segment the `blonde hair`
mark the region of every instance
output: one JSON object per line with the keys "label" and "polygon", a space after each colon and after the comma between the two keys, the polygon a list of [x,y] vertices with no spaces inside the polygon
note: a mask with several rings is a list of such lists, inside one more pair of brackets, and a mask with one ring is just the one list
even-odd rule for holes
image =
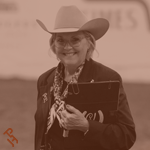
{"label": "blonde hair", "polygon": [[93,52],[96,48],[96,44],[94,36],[90,33],[86,31],[83,31],[83,33],[85,36],[90,45],[90,47],[87,52],[86,58],[88,61],[91,57],[92,59],[93,53]]}
{"label": "blonde hair", "polygon": [[56,36],[55,32],[54,35],[53,33],[49,40],[50,48],[53,52],[54,54],[55,52],[55,47],[54,43]]}
{"label": "blonde hair", "polygon": [[[94,49],[95,51],[96,45],[96,44],[94,36],[90,33],[86,31],[83,31],[83,33],[88,42],[89,42],[90,46],[88,50],[87,51],[86,59],[88,60],[92,57],[93,53]],[[55,33],[53,34],[52,34],[51,38],[49,40],[50,48],[53,52],[55,55],[55,46],[54,42],[56,37],[56,33]]]}

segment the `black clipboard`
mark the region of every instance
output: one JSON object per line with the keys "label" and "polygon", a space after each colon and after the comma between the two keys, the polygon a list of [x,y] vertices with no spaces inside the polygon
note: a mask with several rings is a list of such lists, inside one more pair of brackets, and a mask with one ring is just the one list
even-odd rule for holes
{"label": "black clipboard", "polygon": [[88,82],[84,83],[80,83],[70,84],[68,88],[69,95],[65,99],[66,104],[72,105],[73,106],[82,112],[87,119],[101,122],[102,123],[114,123],[112,122],[116,121],[116,115],[115,115],[118,108],[118,102],[119,90],[120,82],[118,81],[104,81],[102,82],[94,82],[92,83]]}

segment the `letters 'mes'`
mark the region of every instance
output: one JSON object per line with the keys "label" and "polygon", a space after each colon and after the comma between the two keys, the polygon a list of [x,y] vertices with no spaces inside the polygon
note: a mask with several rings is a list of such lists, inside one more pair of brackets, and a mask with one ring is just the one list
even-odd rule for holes
{"label": "letters 'mes'", "polygon": [[0,1],[0,12],[12,12],[10,13],[15,12],[18,10],[17,4],[14,2],[4,1]]}
{"label": "letters 'mes'", "polygon": [[[86,15],[90,16],[90,18],[103,17],[109,20],[109,21],[111,25],[110,27],[113,29],[119,29],[130,30],[138,28],[138,27],[141,22],[140,20],[139,22],[139,17],[137,13],[140,10],[135,9],[135,6],[140,6],[143,15],[145,16],[141,17],[145,19],[144,22],[146,24],[146,28],[150,31],[150,11],[148,5],[147,5],[145,0],[82,0],[85,2],[85,6],[86,4],[89,5],[94,6],[92,11],[90,7],[90,12],[86,7],[82,10],[86,13]],[[122,6],[127,9],[121,9],[120,7],[113,9],[113,7],[116,5]],[[109,6],[109,10],[102,7],[103,4],[106,4],[108,9],[109,3],[111,6],[110,8]],[[133,8],[132,9],[131,4],[133,4]],[[129,6],[125,7],[126,5],[124,4],[126,4]],[[98,9],[94,9],[98,7],[100,8]],[[134,4],[139,4],[137,5]]]}

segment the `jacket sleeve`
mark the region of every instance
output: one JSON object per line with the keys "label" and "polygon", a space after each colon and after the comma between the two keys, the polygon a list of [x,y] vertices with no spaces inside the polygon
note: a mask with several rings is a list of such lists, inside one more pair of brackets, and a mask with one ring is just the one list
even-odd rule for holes
{"label": "jacket sleeve", "polygon": [[91,120],[89,120],[89,130],[85,136],[84,139],[87,141],[94,143],[100,147],[107,150],[117,149],[122,150],[126,150],[130,149],[133,145],[136,139],[135,126],[134,122],[133,121],[127,100],[127,98],[122,84],[122,80],[120,76],[120,81],[119,100],[118,111],[116,112],[117,117],[117,121],[115,123],[109,124],[102,124],[102,123]]}

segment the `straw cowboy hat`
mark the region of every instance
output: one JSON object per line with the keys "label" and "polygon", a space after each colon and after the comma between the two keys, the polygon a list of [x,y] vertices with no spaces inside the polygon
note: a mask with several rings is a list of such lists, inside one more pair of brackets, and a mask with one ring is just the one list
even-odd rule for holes
{"label": "straw cowboy hat", "polygon": [[94,37],[96,41],[97,40],[103,36],[107,31],[109,27],[109,23],[106,19],[102,18],[98,18],[88,21],[84,14],[75,6],[73,5],[69,6],[64,6],[60,8],[56,16],[55,24],[54,25],[54,29],[50,30],[48,30],[44,24],[39,20],[38,19],[36,20],[39,25],[47,32],[52,34],[55,33],[61,33],[72,32],[83,31],[87,31],[91,33]]}

